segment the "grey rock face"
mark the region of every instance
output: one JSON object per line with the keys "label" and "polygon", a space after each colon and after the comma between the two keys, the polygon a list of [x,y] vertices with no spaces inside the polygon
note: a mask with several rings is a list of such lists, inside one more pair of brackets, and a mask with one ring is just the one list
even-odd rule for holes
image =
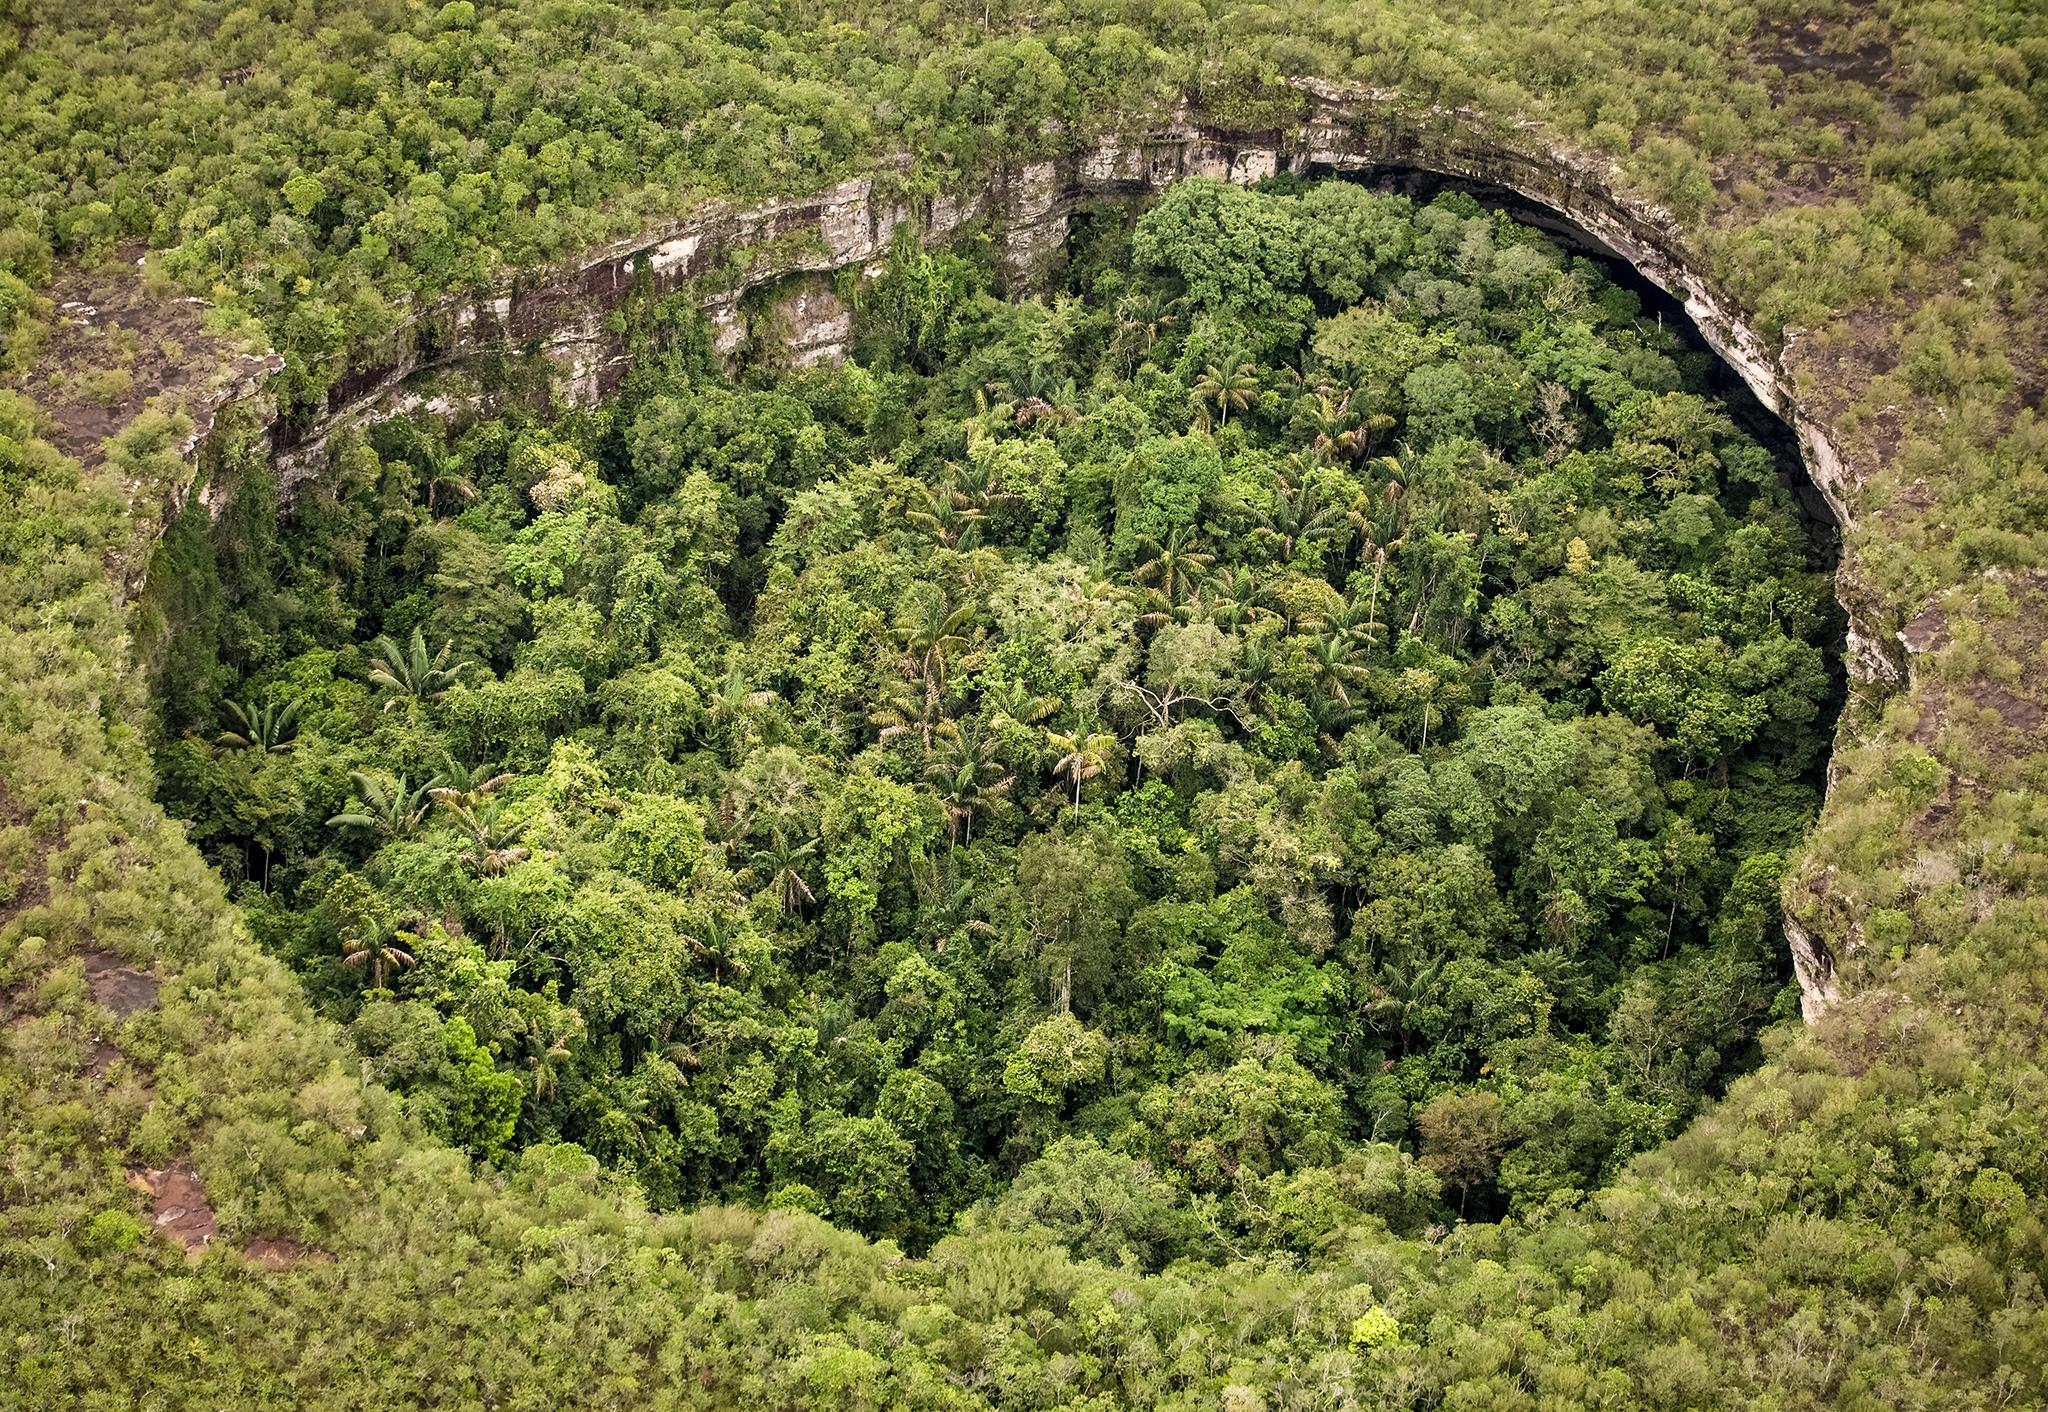
{"label": "grey rock face", "polygon": [[1809,929],[1789,912],[1784,919],[1784,928],[1793,963],[1794,974],[1801,993],[1801,1011],[1803,1019],[1810,1024],[1816,1021],[1840,999],[1834,952],[1826,943],[1813,935]]}
{"label": "grey rock face", "polygon": [[[280,430],[280,464],[286,481],[316,460],[333,430],[388,415],[397,386],[417,371],[538,344],[562,368],[564,396],[577,403],[603,396],[625,375],[625,350],[602,320],[638,288],[660,295],[695,286],[727,352],[742,345],[741,295],[794,274],[874,266],[906,221],[928,241],[941,241],[978,219],[998,228],[1005,276],[1016,290],[1037,287],[1062,259],[1071,216],[1083,202],[1108,197],[1141,197],[1196,174],[1247,183],[1282,172],[1350,173],[1410,168],[1502,187],[1550,209],[1684,304],[1710,346],[1742,377],[1762,404],[1796,428],[1811,477],[1839,521],[1849,519],[1846,474],[1825,429],[1803,415],[1783,364],[1683,259],[1681,233],[1667,213],[1618,191],[1611,162],[1559,148],[1535,132],[1499,135],[1464,113],[1404,107],[1390,94],[1303,82],[1309,113],[1294,129],[1257,133],[1210,126],[1186,111],[1137,132],[1110,135],[1075,153],[1001,167],[970,188],[912,202],[900,194],[898,172],[849,180],[820,193],[743,207],[717,202],[538,277],[524,277],[489,295],[447,304],[418,314],[387,360],[338,384],[312,425]],[[844,355],[846,339],[840,302],[807,296],[780,310],[787,347],[806,363]]]}

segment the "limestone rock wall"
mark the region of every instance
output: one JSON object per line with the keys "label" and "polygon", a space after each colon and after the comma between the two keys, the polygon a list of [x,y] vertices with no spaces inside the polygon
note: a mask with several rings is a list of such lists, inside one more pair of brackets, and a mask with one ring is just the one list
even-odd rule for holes
{"label": "limestone rock wall", "polygon": [[[539,277],[523,276],[488,296],[457,301],[421,313],[383,362],[342,379],[312,423],[274,429],[285,483],[315,463],[331,433],[407,406],[400,385],[418,370],[536,346],[560,366],[566,396],[587,403],[615,388],[629,361],[621,341],[605,331],[605,316],[626,300],[643,268],[654,294],[695,287],[727,353],[744,343],[741,296],[787,276],[871,266],[885,256],[897,227],[909,221],[928,241],[943,241],[975,222],[996,230],[1011,285],[1029,289],[1058,264],[1074,211],[1093,198],[1153,194],[1190,175],[1247,183],[1282,171],[1350,173],[1412,168],[1503,188],[1553,212],[1681,302],[1707,342],[1802,441],[1809,473],[1838,521],[1850,519],[1845,471],[1824,427],[1803,415],[1784,365],[1684,258],[1682,235],[1667,213],[1618,191],[1610,162],[1560,148],[1536,130],[1507,132],[1461,111],[1417,111],[1389,94],[1303,82],[1307,116],[1288,130],[1254,131],[1205,124],[1197,113],[1181,112],[1137,131],[1108,135],[1067,155],[1003,166],[967,189],[921,198],[906,197],[900,169],[847,181],[820,193],[743,207],[717,202]],[[811,362],[843,355],[851,323],[843,304],[812,289],[774,311],[793,361]],[[1864,654],[1874,672],[1895,670],[1880,651]]]}

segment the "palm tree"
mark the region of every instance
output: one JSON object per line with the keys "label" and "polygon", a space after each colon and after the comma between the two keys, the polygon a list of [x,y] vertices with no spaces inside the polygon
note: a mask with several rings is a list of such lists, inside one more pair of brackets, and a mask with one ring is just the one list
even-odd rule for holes
{"label": "palm tree", "polygon": [[1148,536],[1138,541],[1139,562],[1134,574],[1138,581],[1157,590],[1169,605],[1177,605],[1188,600],[1213,566],[1216,556],[1199,550],[1191,531],[1184,528],[1174,530],[1163,545]]}
{"label": "palm tree", "polygon": [[[1342,602],[1338,608],[1324,617],[1323,625],[1332,634],[1340,638],[1350,648],[1371,648],[1382,640],[1385,626],[1372,616],[1376,609],[1376,593],[1363,597],[1353,597]],[[1377,562],[1384,566],[1383,553]]]}
{"label": "palm tree", "polygon": [[544,1036],[536,1035],[529,1038],[526,1063],[530,1072],[533,1096],[537,1099],[545,1099],[552,1096],[559,1086],[559,1070],[572,1056],[570,1045],[573,1033],[560,1032]]}
{"label": "palm tree", "polygon": [[1282,564],[1292,561],[1298,549],[1307,544],[1337,537],[1342,531],[1344,517],[1337,507],[1324,501],[1314,482],[1298,482],[1276,473],[1273,503],[1252,531],[1252,537],[1271,545]]}
{"label": "palm tree", "polygon": [[1253,363],[1234,348],[1207,365],[1195,384],[1194,391],[1199,402],[1215,405],[1219,412],[1219,423],[1227,425],[1228,412],[1233,408],[1241,410],[1248,408],[1255,398],[1258,386]]}
{"label": "palm tree", "polygon": [[767,879],[767,889],[775,896],[787,912],[798,914],[800,904],[814,904],[816,900],[812,889],[802,875],[801,868],[818,850],[816,839],[795,845],[779,826],[772,830],[769,844],[755,853],[753,868]]}
{"label": "palm tree", "polygon": [[1402,546],[1404,539],[1398,538],[1388,543],[1376,543],[1368,539],[1367,545],[1373,565],[1373,577],[1365,615],[1359,626],[1361,633],[1373,646],[1384,639],[1386,625],[1377,618],[1377,605],[1387,568],[1389,552]]}
{"label": "palm tree", "polygon": [[[683,934],[682,938],[692,949],[695,954],[712,958],[714,983],[722,982],[723,963],[737,933],[724,912],[712,911],[706,913],[690,933]],[[736,908],[742,901],[735,893],[733,901]]]}
{"label": "palm tree", "polygon": [[[1250,689],[1249,698],[1257,703],[1260,714],[1269,720],[1274,719],[1277,702],[1274,695],[1265,690],[1280,665],[1271,640],[1262,636],[1246,636],[1242,641],[1239,675]],[[1292,693],[1284,693],[1282,699],[1291,699]]]}
{"label": "palm tree", "polygon": [[1425,1008],[1436,996],[1444,962],[1439,959],[1433,962],[1418,961],[1406,969],[1391,961],[1382,964],[1372,986],[1373,997],[1365,1007],[1366,1022],[1376,1030],[1399,1034],[1404,1054],[1408,1052],[1413,1034],[1421,1027]]}
{"label": "palm tree", "polygon": [[879,727],[878,738],[885,741],[912,734],[917,734],[926,750],[930,749],[935,739],[953,734],[957,729],[944,698],[915,690],[913,683],[884,682],[882,703],[869,717],[870,722]]}
{"label": "palm tree", "polygon": [[1348,390],[1339,396],[1332,387],[1322,386],[1312,396],[1305,396],[1297,406],[1294,422],[1310,433],[1310,449],[1320,463],[1327,465],[1355,458],[1363,442],[1363,434],[1350,408],[1351,394]]}
{"label": "palm tree", "polygon": [[955,732],[953,748],[947,757],[930,762],[925,772],[946,811],[954,840],[971,842],[972,819],[977,811],[990,807],[1006,794],[1014,781],[994,757],[994,745],[975,722],[967,721]]}
{"label": "palm tree", "polygon": [[1074,389],[1074,347],[1087,325],[1090,313],[1085,302],[1076,296],[1056,295],[1048,307],[1035,299],[1022,307],[1035,312],[1024,331],[1024,357],[1019,376],[1012,383],[1022,395],[1051,401],[1072,400]]}
{"label": "palm tree", "polygon": [[974,390],[972,395],[974,411],[961,422],[965,443],[970,451],[984,441],[1015,424],[1015,403],[1001,398],[1002,389],[1000,382],[990,382]]}
{"label": "palm tree", "polygon": [[1127,372],[1155,347],[1162,334],[1175,320],[1170,300],[1161,290],[1147,288],[1124,296],[1117,304],[1114,313],[1117,325],[1111,346],[1122,358]]}
{"label": "palm tree", "polygon": [[371,644],[372,656],[369,682],[391,694],[383,707],[388,712],[404,702],[440,700],[457,681],[469,664],[465,661],[450,665],[452,642],[445,642],[440,651],[429,658],[422,630],[416,626],[403,650],[389,634],[381,635]]}
{"label": "palm tree", "polygon": [[1391,541],[1404,526],[1402,514],[1406,486],[1413,483],[1422,470],[1422,457],[1404,440],[1394,454],[1377,457],[1373,464],[1389,477],[1381,492],[1381,497],[1386,507],[1384,519],[1377,529],[1374,537],[1383,541]]}
{"label": "palm tree", "polygon": [[999,730],[1007,726],[1033,726],[1039,724],[1060,707],[1059,697],[1035,695],[1021,680],[1009,679],[985,692],[982,705],[989,713],[990,725]]}
{"label": "palm tree", "polygon": [[1355,661],[1353,645],[1339,632],[1330,632],[1318,638],[1311,650],[1311,658],[1316,671],[1316,682],[1326,695],[1348,708],[1352,703],[1347,688],[1365,678],[1366,670]]}
{"label": "palm tree", "polygon": [[1426,751],[1432,714],[1441,719],[1443,700],[1451,692],[1447,689],[1451,686],[1437,671],[1420,667],[1409,667],[1402,671],[1399,682],[1402,695],[1415,705],[1422,726],[1418,751]]}
{"label": "palm tree", "polygon": [[921,902],[919,924],[926,934],[934,936],[933,950],[942,954],[955,934],[995,935],[995,927],[974,914],[979,891],[970,880],[960,878],[951,861],[942,855],[935,855],[914,871]]}
{"label": "palm tree", "polygon": [[916,731],[928,750],[935,737],[952,733],[946,695],[955,660],[970,644],[964,632],[972,618],[972,605],[955,607],[941,590],[921,594],[892,633],[899,651],[895,666],[904,685],[884,684],[885,702],[869,719],[881,728],[882,740]]}
{"label": "palm tree", "polygon": [[1320,463],[1333,464],[1339,460],[1354,460],[1369,451],[1377,436],[1395,425],[1395,419],[1383,413],[1360,414],[1353,404],[1355,390],[1339,391],[1324,384],[1297,406],[1295,422],[1310,434],[1310,449]]}
{"label": "palm tree", "polygon": [[[1016,503],[1020,497],[995,485],[990,461],[970,461],[966,465],[948,464],[946,487],[954,503],[962,509],[986,517],[999,508]],[[1033,413],[1034,417],[1049,413]]]}
{"label": "palm tree", "polygon": [[964,633],[973,618],[972,604],[956,607],[939,592],[920,595],[907,619],[898,625],[893,634],[902,655],[898,665],[906,678],[923,684],[928,696],[935,698],[944,693],[952,657],[970,645]]}
{"label": "palm tree", "polygon": [[474,807],[458,804],[449,805],[471,842],[458,856],[480,877],[496,877],[530,856],[530,850],[513,842],[515,830],[502,819],[502,801],[488,798]]}
{"label": "palm tree", "polygon": [[357,807],[329,817],[327,827],[364,829],[387,838],[406,837],[416,831],[438,794],[439,776],[416,788],[412,787],[406,775],[399,775],[395,788],[387,790],[380,780],[364,772],[352,772],[351,776],[359,801]]}
{"label": "palm tree", "polygon": [[940,547],[962,551],[973,548],[978,542],[984,510],[970,503],[963,503],[963,497],[950,486],[923,487],[925,506],[906,512],[906,518],[933,538]]}
{"label": "palm tree", "polygon": [[1333,696],[1318,694],[1308,698],[1307,702],[1311,718],[1316,726],[1318,740],[1322,747],[1333,754],[1337,752],[1341,736],[1354,725],[1367,717],[1368,712],[1361,708],[1344,703]]}
{"label": "palm tree", "polygon": [[1264,618],[1280,616],[1271,606],[1272,594],[1256,572],[1248,567],[1240,566],[1234,569],[1218,571],[1210,580],[1211,612],[1219,627],[1236,628],[1248,626]]}
{"label": "palm tree", "polygon": [[465,500],[474,498],[476,491],[473,483],[460,474],[461,462],[458,456],[437,445],[424,431],[422,424],[408,419],[405,424],[407,433],[404,457],[419,468],[425,482],[425,501],[429,516],[433,514],[439,494],[444,490]]}
{"label": "palm tree", "polygon": [[720,847],[722,861],[730,862],[736,850],[750,834],[755,821],[752,809],[744,806],[730,791],[722,796],[705,825],[706,838]]}
{"label": "palm tree", "polygon": [[1052,769],[1056,776],[1064,775],[1071,782],[1075,814],[1077,819],[1083,782],[1101,775],[1106,766],[1110,753],[1116,746],[1116,736],[1105,733],[1093,733],[1082,737],[1078,732],[1071,735],[1047,731],[1047,739],[1052,748],[1062,753]]}
{"label": "palm tree", "polygon": [[367,939],[353,934],[341,939],[344,967],[350,969],[368,968],[371,974],[372,989],[383,990],[386,968],[409,969],[415,964],[415,956],[393,943],[396,938],[410,939],[409,934],[400,931],[392,940],[374,937]]}
{"label": "palm tree", "polygon": [[480,801],[517,777],[513,771],[493,772],[487,767],[469,768],[449,756],[438,778],[438,783],[428,791],[434,802],[461,812],[474,812]]}
{"label": "palm tree", "polygon": [[1014,414],[1018,427],[1027,428],[1044,421],[1059,426],[1077,424],[1083,417],[1076,404],[1079,399],[1078,390],[1072,378],[1067,378],[1049,400],[1041,396],[1028,396],[1017,403]]}
{"label": "palm tree", "polygon": [[227,724],[216,737],[220,745],[237,749],[251,749],[261,753],[280,753],[290,750],[294,744],[301,707],[297,701],[280,704],[275,702],[259,707],[227,700],[222,705]]}
{"label": "palm tree", "polygon": [[773,691],[750,689],[741,657],[736,652],[729,661],[725,677],[708,704],[706,712],[708,722],[730,755],[733,742],[740,728],[754,712],[775,702],[778,698]]}
{"label": "palm tree", "polygon": [[445,490],[465,501],[475,498],[476,492],[474,484],[457,472],[452,463],[437,461],[427,472],[426,491],[426,507],[430,516],[434,512],[439,494]]}

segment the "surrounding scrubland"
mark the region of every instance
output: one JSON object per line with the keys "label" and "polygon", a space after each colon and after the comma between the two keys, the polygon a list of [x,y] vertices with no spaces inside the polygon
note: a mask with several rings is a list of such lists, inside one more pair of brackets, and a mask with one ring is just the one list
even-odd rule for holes
{"label": "surrounding scrubland", "polygon": [[[280,512],[254,424],[227,417],[206,470],[223,518],[178,517],[140,607],[119,592],[187,469],[177,419],[147,412],[88,467],[56,454],[33,404],[0,391],[0,1321],[3,1382],[24,1406],[2026,1407],[2048,1399],[2048,1162],[2040,1018],[2048,999],[2041,288],[2043,17],[2032,6],[1954,3],[1827,7],[1383,6],[471,7],[0,9],[0,358],[33,361],[51,277],[145,235],[155,277],[286,353],[285,405],[305,405],[390,336],[407,307],[708,197],[806,189],[905,149],[922,185],[1186,98],[1232,121],[1284,123],[1300,73],[1385,86],[1511,141],[1581,144],[1674,215],[1700,265],[1773,339],[1855,475],[1841,586],[1880,669],[1909,623],[1911,680],[1854,687],[1817,828],[1835,618],[1770,459],[1706,395],[1701,368],[1598,277],[1468,206],[1412,210],[1349,189],[1181,190],[1139,225],[1087,231],[1067,299],[998,302],[969,254],[901,252],[862,310],[857,368],[721,376],[690,317],[650,310],[640,371],[613,405],[567,417],[381,427]],[[1788,1023],[1776,919],[1781,896],[1837,952],[1846,998],[1817,1026]],[[156,1234],[128,1174],[184,1162],[204,1178],[221,1234],[199,1259]],[[158,999],[125,1021],[97,1002],[87,960],[150,967]]]}

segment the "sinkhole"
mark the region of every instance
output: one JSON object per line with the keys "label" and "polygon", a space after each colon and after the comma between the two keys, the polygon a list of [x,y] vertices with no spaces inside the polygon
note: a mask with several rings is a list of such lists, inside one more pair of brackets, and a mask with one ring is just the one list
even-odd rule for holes
{"label": "sinkhole", "polygon": [[[152,565],[139,634],[154,686],[158,794],[235,890],[251,928],[430,1130],[495,1163],[538,1143],[577,1142],[665,1206],[716,1200],[802,1208],[920,1250],[961,1223],[1042,1233],[1110,1263],[1315,1251],[1361,1231],[1405,1233],[1568,1203],[1680,1128],[1757,1059],[1760,1029],[1797,1013],[1778,888],[1819,808],[1843,684],[1835,525],[1800,468],[1797,440],[1706,347],[1679,305],[1558,214],[1497,189],[1384,167],[1082,205],[1048,288],[1007,298],[987,242],[897,243],[866,279],[798,274],[751,295],[751,356],[728,367],[689,298],[648,299],[613,321],[630,372],[595,406],[557,406],[537,353],[439,370],[409,412],[334,432],[284,497],[262,437],[220,443]],[[847,310],[845,361],[799,366],[786,350],[791,308]]]}

